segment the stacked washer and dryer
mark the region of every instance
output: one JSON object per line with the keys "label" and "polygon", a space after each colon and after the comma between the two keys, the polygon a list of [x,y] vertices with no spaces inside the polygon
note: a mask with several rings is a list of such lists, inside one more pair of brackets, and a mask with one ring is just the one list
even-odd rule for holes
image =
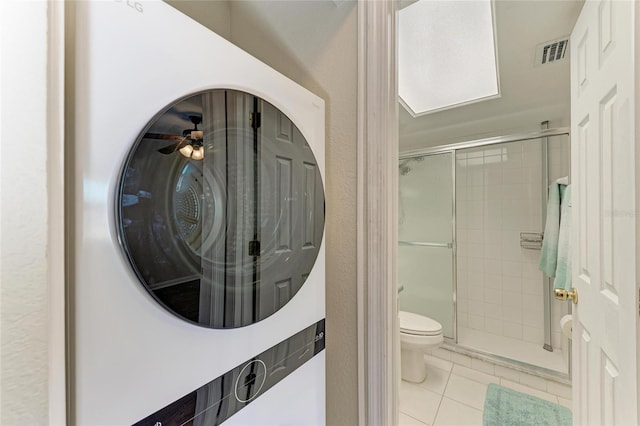
{"label": "stacked washer and dryer", "polygon": [[324,101],[163,2],[76,2],[70,23],[74,31],[68,41],[71,112],[73,123],[70,235],[71,270],[70,305],[70,380],[71,420],[73,424],[216,425],[316,425],[325,423],[325,343],[324,164]]}

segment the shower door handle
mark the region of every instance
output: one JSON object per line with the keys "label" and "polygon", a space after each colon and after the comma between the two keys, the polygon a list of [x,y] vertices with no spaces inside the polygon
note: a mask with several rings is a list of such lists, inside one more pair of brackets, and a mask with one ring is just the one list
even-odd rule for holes
{"label": "shower door handle", "polygon": [[453,248],[453,243],[438,243],[424,242],[404,241],[400,241],[398,242],[400,246],[413,246],[426,247],[447,248]]}

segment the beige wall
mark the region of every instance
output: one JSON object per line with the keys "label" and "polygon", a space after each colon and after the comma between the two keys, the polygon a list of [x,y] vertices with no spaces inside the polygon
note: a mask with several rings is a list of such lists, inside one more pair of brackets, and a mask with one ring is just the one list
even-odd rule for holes
{"label": "beige wall", "polygon": [[207,1],[199,0],[165,0],[165,2],[171,5],[185,14],[191,17],[207,27],[213,29],[219,35],[228,40],[231,34],[230,27],[231,23],[230,12],[230,2],[225,0],[211,0]]}
{"label": "beige wall", "polygon": [[356,171],[357,47],[357,5],[355,1],[332,2],[328,1],[235,1],[229,3],[230,27],[226,22],[213,20],[212,15],[218,14],[218,19],[229,10],[218,2],[170,2],[241,48],[323,98],[326,104],[326,196],[327,210],[326,233],[327,265],[327,425],[357,425],[357,335],[356,286]]}
{"label": "beige wall", "polygon": [[47,7],[46,2],[1,2],[0,7],[1,54],[0,85],[0,291],[0,425],[49,425],[49,312],[47,272],[47,211]]}
{"label": "beige wall", "polygon": [[[355,2],[306,1],[268,2],[180,1],[172,0],[172,4],[209,26],[247,51],[322,97],[326,103],[327,222],[326,227],[327,257],[327,385],[328,425],[353,425],[357,422],[356,250],[356,102],[357,24]],[[56,396],[50,392],[49,366],[51,362],[47,270],[47,146],[46,137],[47,57],[46,20],[47,6],[45,2],[28,2],[17,8],[11,7],[12,2],[0,2],[0,28],[2,32],[2,76],[0,88],[1,147],[0,152],[0,361],[0,425],[50,424],[49,401]],[[29,160],[15,161],[15,151],[7,141],[14,140],[16,134],[29,142]],[[245,8],[252,5],[261,12],[277,13],[264,20]],[[31,22],[29,31],[25,32],[20,23]],[[15,39],[16,35],[20,36],[21,43],[4,43]]]}
{"label": "beige wall", "polygon": [[330,1],[280,1],[259,3],[270,3],[266,7],[248,2],[233,2],[231,12],[231,41],[256,57],[323,98],[326,104],[326,180],[325,185],[327,209],[326,228],[327,272],[327,425],[357,425],[357,327],[356,279],[356,174],[357,52],[357,6],[355,2],[347,2],[338,6]]}

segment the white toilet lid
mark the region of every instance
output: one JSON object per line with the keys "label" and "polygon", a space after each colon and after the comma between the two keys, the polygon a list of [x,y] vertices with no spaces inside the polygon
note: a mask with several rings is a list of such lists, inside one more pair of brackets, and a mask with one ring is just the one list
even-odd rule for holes
{"label": "white toilet lid", "polygon": [[400,311],[399,314],[400,330],[404,333],[416,335],[437,335],[442,333],[442,325],[438,322],[430,318],[420,315],[408,312]]}

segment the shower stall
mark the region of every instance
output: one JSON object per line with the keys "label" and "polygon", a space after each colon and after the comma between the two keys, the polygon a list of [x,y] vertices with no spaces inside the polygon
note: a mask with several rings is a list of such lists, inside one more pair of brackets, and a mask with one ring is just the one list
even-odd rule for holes
{"label": "shower stall", "polygon": [[435,147],[401,154],[399,166],[399,243],[398,256],[399,284],[405,289],[399,296],[400,309],[433,318],[442,324],[446,346],[452,350],[515,366],[519,369],[565,380],[569,378],[570,344],[560,330],[560,318],[569,312],[569,304],[552,298],[553,283],[537,269],[546,216],[547,188],[551,182],[570,175],[569,128],[557,128],[533,133],[492,138]]}

